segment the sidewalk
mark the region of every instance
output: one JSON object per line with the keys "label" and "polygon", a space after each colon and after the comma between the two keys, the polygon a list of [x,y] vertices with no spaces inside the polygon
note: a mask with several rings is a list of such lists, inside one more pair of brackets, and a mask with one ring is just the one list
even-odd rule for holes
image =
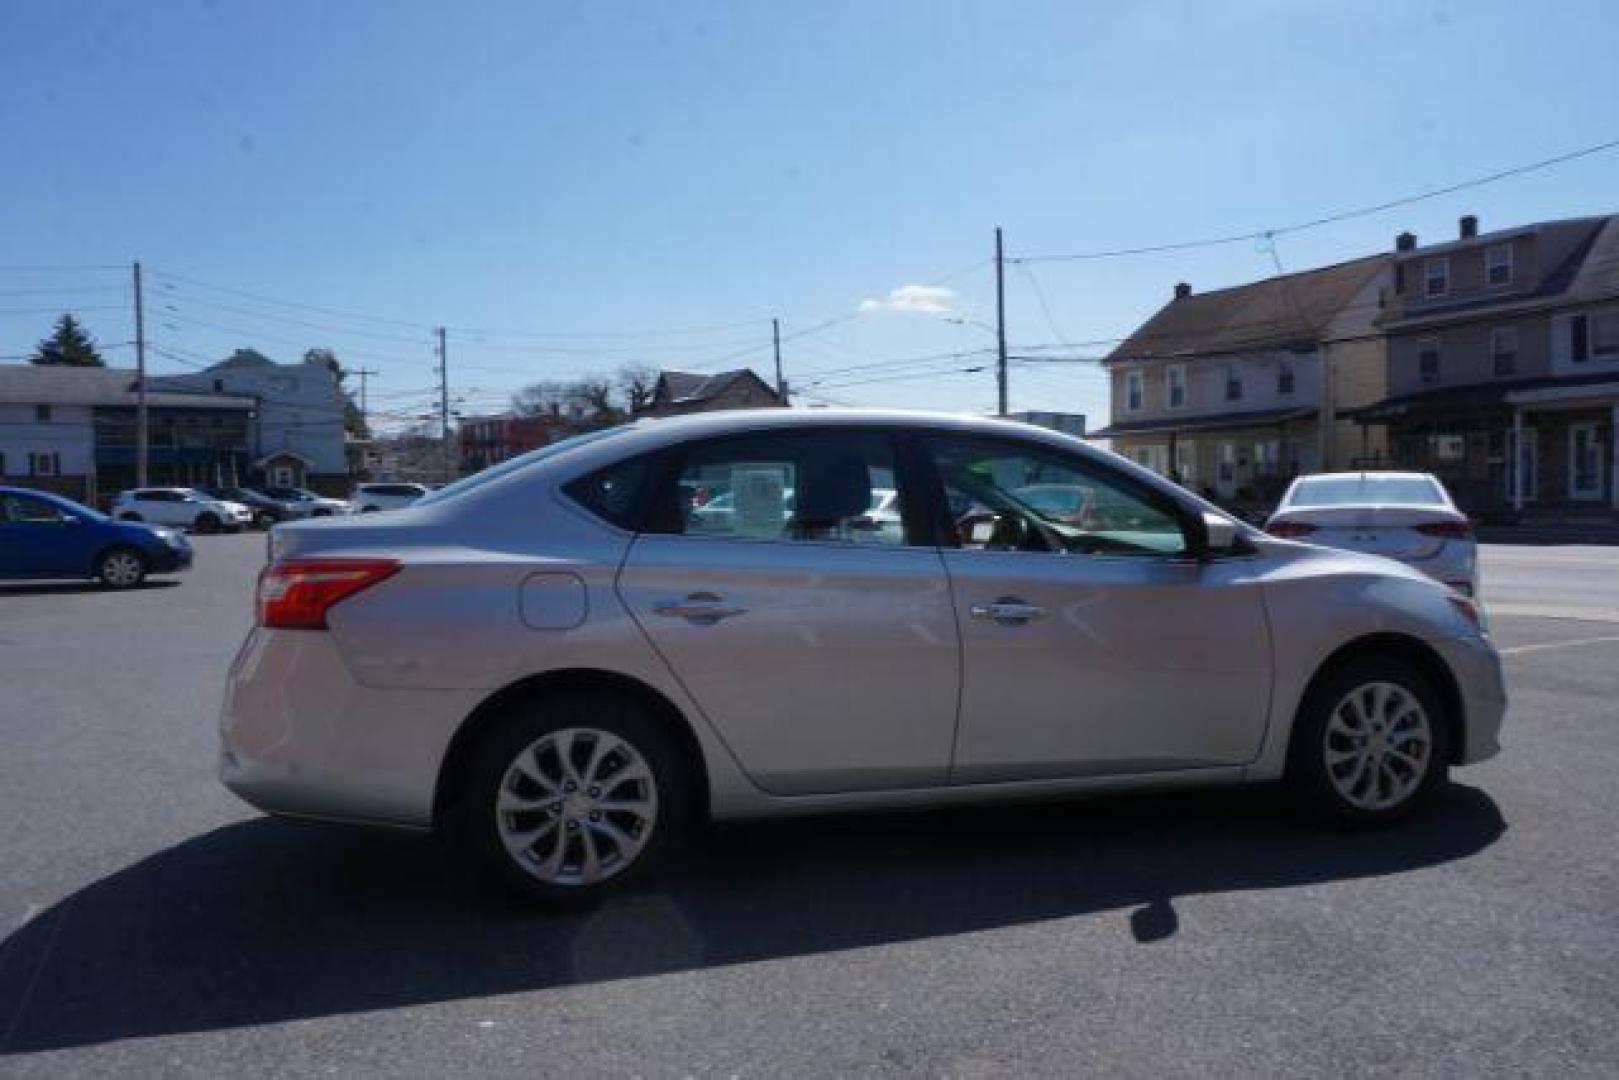
{"label": "sidewalk", "polygon": [[1578,524],[1479,525],[1476,530],[1478,541],[1485,544],[1560,545],[1608,545],[1619,546],[1619,524],[1592,523]]}

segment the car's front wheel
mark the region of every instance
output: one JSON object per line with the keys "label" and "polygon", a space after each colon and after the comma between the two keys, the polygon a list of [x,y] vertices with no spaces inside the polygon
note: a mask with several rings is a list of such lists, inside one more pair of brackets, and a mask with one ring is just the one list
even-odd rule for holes
{"label": "car's front wheel", "polygon": [[94,574],[106,587],[114,589],[125,589],[137,587],[144,581],[147,573],[146,561],[138,552],[125,548],[116,548],[102,554],[97,561]]}
{"label": "car's front wheel", "polygon": [[254,520],[255,524],[258,528],[267,530],[275,525],[278,519],[275,515],[267,511],[260,511],[255,514]]}
{"label": "car's front wheel", "polygon": [[477,747],[457,819],[460,836],[504,882],[537,901],[552,904],[588,903],[643,876],[680,844],[691,817],[691,791],[680,752],[665,726],[632,702],[605,694],[565,693],[531,700],[519,706]]}
{"label": "car's front wheel", "polygon": [[194,522],[194,527],[197,532],[204,534],[215,534],[220,532],[223,526],[222,520],[216,515],[210,512],[206,512],[197,516]]}
{"label": "car's front wheel", "polygon": [[1449,756],[1448,730],[1442,702],[1428,678],[1406,663],[1393,657],[1367,656],[1341,663],[1327,672],[1312,689],[1300,712],[1291,743],[1287,780],[1304,806],[1330,823],[1350,827],[1374,827],[1395,822],[1415,810],[1447,777]]}

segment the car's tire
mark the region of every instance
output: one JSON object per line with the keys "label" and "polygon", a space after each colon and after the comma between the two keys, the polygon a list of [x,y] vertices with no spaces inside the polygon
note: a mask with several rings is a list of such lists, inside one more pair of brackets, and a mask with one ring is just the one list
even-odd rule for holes
{"label": "car's tire", "polygon": [[267,530],[277,524],[278,518],[273,514],[266,511],[262,511],[255,514],[254,521],[257,528]]}
{"label": "car's tire", "polygon": [[220,532],[223,526],[222,520],[216,515],[210,512],[205,512],[196,517],[193,526],[196,532],[203,534],[215,534]]}
{"label": "car's tire", "polygon": [[450,821],[453,837],[502,883],[532,901],[551,906],[589,904],[646,876],[683,844],[694,816],[693,785],[686,760],[665,724],[630,699],[610,693],[563,691],[520,700],[486,733],[471,755],[462,794]]}
{"label": "car's tire", "polygon": [[95,562],[94,575],[106,588],[118,590],[135,588],[143,583],[148,573],[147,560],[138,550],[126,547],[114,547],[100,554]]}
{"label": "car's tire", "polygon": [[136,512],[124,512],[118,515],[118,520],[129,522],[139,522],[143,521],[142,515]]}
{"label": "car's tire", "polygon": [[372,506],[364,506],[360,508],[360,513],[372,513],[379,512],[380,507]]}
{"label": "car's tire", "polygon": [[1298,804],[1318,820],[1341,828],[1374,828],[1392,824],[1414,813],[1446,781],[1450,759],[1449,722],[1442,700],[1429,679],[1409,663],[1389,655],[1361,655],[1333,665],[1316,681],[1300,708],[1290,742],[1286,782]]}

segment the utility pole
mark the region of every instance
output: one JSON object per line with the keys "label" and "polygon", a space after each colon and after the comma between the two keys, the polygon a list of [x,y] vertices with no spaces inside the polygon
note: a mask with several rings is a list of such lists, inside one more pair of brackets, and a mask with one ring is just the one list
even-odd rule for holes
{"label": "utility pole", "polygon": [[149,420],[147,401],[142,268],[137,259],[133,264],[133,277],[137,379],[136,456],[136,487],[148,486]]}
{"label": "utility pole", "polygon": [[1005,417],[1008,412],[1008,374],[1006,332],[1005,325],[1003,237],[1001,227],[995,227],[995,267],[997,322],[996,328],[998,353],[997,364],[998,407],[997,415]]}
{"label": "utility pole", "polygon": [[352,371],[360,379],[359,398],[359,409],[362,428],[368,429],[367,384],[368,378],[378,374],[377,371],[362,368]]}
{"label": "utility pole", "polygon": [[772,318],[772,327],[776,390],[782,406],[787,404],[787,390],[783,375],[780,342],[779,318]]}
{"label": "utility pole", "polygon": [[452,451],[450,432],[450,415],[448,389],[446,329],[441,326],[437,330],[441,399],[440,405],[441,421],[442,461],[443,481],[448,484],[453,478]]}

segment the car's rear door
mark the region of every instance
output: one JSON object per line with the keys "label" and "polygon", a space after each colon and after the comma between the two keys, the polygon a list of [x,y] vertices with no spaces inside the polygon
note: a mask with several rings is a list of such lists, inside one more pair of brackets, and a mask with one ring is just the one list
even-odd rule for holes
{"label": "car's rear door", "polygon": [[[1257,755],[1267,721],[1271,676],[1270,636],[1260,584],[1247,559],[1200,561],[1191,557],[1183,523],[1169,498],[1107,464],[1025,440],[941,435],[928,442],[946,518],[940,525],[963,644],[962,702],[952,781],[961,783],[1146,772],[1241,764]],[[1081,522],[1042,512],[1016,493],[1033,485],[1049,500],[1054,486],[1068,486],[1088,509]]]}
{"label": "car's rear door", "polygon": [[[956,720],[959,654],[955,617],[940,554],[929,542],[873,522],[868,513],[873,489],[899,487],[903,506],[912,483],[895,437],[868,428],[834,428],[728,436],[682,448],[658,476],[644,529],[634,542],[619,575],[619,592],[649,638],[753,779],[767,791],[788,794],[936,785],[946,780]],[[730,492],[725,508],[698,513],[691,492]]]}

